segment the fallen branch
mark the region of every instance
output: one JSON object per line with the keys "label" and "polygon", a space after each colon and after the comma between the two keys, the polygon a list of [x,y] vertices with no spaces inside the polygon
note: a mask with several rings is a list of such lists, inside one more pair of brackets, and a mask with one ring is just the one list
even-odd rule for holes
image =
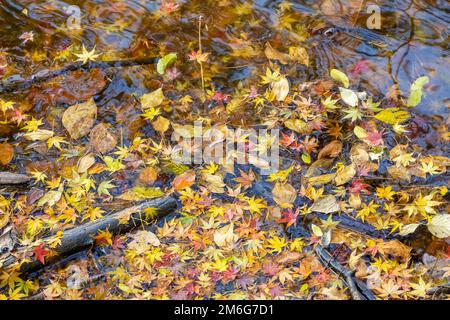
{"label": "fallen branch", "polygon": [[11,93],[11,92],[25,90],[38,83],[47,81],[69,72],[81,69],[83,70],[87,70],[99,68],[99,69],[116,68],[127,67],[141,65],[155,64],[156,58],[144,58],[142,59],[116,60],[114,61],[95,61],[87,63],[77,62],[71,64],[61,69],[53,70],[43,70],[33,75],[28,79],[21,81],[0,84],[0,94]]}
{"label": "fallen branch", "polygon": [[27,176],[28,175],[14,173],[6,172],[0,172],[0,185],[23,184],[28,183],[31,179],[31,177]]}
{"label": "fallen branch", "polygon": [[314,251],[316,255],[324,266],[329,268],[338,275],[343,276],[346,283],[349,289],[351,295],[354,300],[375,300],[375,296],[373,294],[368,288],[364,282],[355,277],[353,271],[343,266],[326,250],[319,244],[315,247]]}
{"label": "fallen branch", "polygon": [[[355,277],[353,271],[343,266],[324,248],[319,244],[317,244],[314,249],[315,254],[324,267],[330,269],[339,276],[343,277],[343,278],[349,289],[351,295],[354,300],[376,300],[374,295],[364,282]],[[310,237],[311,235],[309,231],[302,226],[298,225],[296,227],[292,226],[286,230],[291,238],[306,237]]]}
{"label": "fallen branch", "polygon": [[[21,273],[29,273],[56,262],[63,258],[80,251],[94,247],[96,245],[94,238],[100,231],[108,231],[115,235],[125,233],[138,226],[148,223],[156,218],[161,218],[176,209],[177,205],[175,200],[171,197],[167,197],[146,201],[137,205],[106,216],[100,220],[81,225],[69,230],[64,231],[59,244],[54,250],[56,255],[45,259],[44,265],[39,261],[23,262],[20,266]],[[10,253],[6,258],[0,260],[0,264],[4,269],[16,266],[20,263],[20,259]],[[143,214],[143,211],[150,208],[155,208],[155,215],[150,215]],[[42,241],[47,244],[52,238],[47,238]]]}

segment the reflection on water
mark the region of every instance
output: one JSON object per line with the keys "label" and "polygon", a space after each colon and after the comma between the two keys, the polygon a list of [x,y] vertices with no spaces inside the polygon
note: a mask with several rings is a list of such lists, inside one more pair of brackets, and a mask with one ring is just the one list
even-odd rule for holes
{"label": "reflection on water", "polygon": [[[212,80],[216,87],[226,87],[228,81],[245,80],[253,74],[257,66],[266,62],[258,60],[267,40],[275,47],[304,43],[310,54],[312,66],[287,66],[294,69],[296,77],[291,79],[295,83],[324,77],[331,67],[342,69],[353,77],[352,81],[374,94],[385,94],[395,83],[406,94],[412,81],[418,77],[427,74],[431,79],[424,101],[418,108],[420,112],[428,114],[448,114],[449,101],[447,93],[449,86],[448,70],[450,6],[447,1],[427,0],[377,1],[381,9],[381,30],[367,30],[366,23],[371,14],[367,12],[368,1],[274,1],[263,0],[247,1],[228,0],[162,1],[133,0],[123,1],[109,0],[87,1],[29,0],[3,0],[0,5],[0,16],[2,23],[0,34],[0,49],[17,65],[16,70],[4,77],[17,79],[58,64],[64,64],[63,50],[73,44],[96,48],[103,53],[102,59],[123,58],[161,55],[161,47],[167,52],[176,51],[183,57],[197,47],[197,18],[202,15],[207,26],[202,34],[204,50],[210,52],[215,73]],[[120,94],[146,89],[145,76],[130,72],[127,81],[115,78],[103,93],[102,102],[116,104]],[[71,5],[79,6],[82,30],[68,30],[67,22],[77,16]],[[23,45],[19,35],[30,31],[34,32],[34,41]],[[337,32],[324,32],[332,28]]]}

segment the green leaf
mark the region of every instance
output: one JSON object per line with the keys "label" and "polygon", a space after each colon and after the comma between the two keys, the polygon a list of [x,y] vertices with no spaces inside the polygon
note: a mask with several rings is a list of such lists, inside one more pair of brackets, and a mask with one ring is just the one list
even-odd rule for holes
{"label": "green leaf", "polygon": [[354,107],[358,105],[358,97],[354,91],[340,87],[340,92],[342,100],[348,105]]}
{"label": "green leaf", "polygon": [[165,73],[166,68],[173,64],[176,60],[177,58],[177,54],[175,53],[169,53],[160,59],[157,64],[157,72],[162,75]]}
{"label": "green leaf", "polygon": [[380,121],[393,125],[397,123],[400,123],[405,121],[410,118],[410,114],[406,111],[404,111],[398,108],[387,108],[376,114],[374,117]]}
{"label": "green leaf", "polygon": [[109,189],[115,188],[116,186],[110,182],[112,182],[112,180],[109,180],[101,182],[97,190],[99,196],[105,195],[110,196],[111,196]]}
{"label": "green leaf", "polygon": [[429,78],[426,76],[416,79],[415,81],[411,86],[410,91],[410,95],[407,104],[408,107],[414,107],[418,105],[421,101],[423,92],[422,93],[423,87],[423,86],[427,84],[429,82]]}
{"label": "green leaf", "polygon": [[336,69],[332,69],[330,72],[330,77],[339,82],[343,84],[345,88],[348,88],[349,86],[349,80],[346,74],[341,71]]}
{"label": "green leaf", "polygon": [[363,128],[359,126],[355,126],[354,130],[353,130],[356,137],[360,138],[358,139],[363,139],[367,137],[368,135],[367,131]]}

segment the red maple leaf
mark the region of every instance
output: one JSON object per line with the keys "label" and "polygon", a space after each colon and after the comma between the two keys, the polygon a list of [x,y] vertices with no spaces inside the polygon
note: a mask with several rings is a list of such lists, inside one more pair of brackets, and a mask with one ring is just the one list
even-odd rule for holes
{"label": "red maple leaf", "polygon": [[318,142],[316,138],[307,136],[301,144],[302,148],[306,153],[310,154],[313,152],[317,152]]}
{"label": "red maple leaf", "polygon": [[220,93],[222,92],[215,91],[213,96],[212,99],[213,100],[216,102],[220,103],[221,102],[227,102],[230,96],[226,94]]}
{"label": "red maple leaf", "polygon": [[44,244],[41,244],[37,246],[32,251],[34,255],[35,261],[39,261],[43,264],[45,264],[45,257],[50,251],[44,248]]}
{"label": "red maple leaf", "polygon": [[349,187],[349,191],[358,195],[362,192],[366,193],[370,193],[369,192],[366,188],[370,186],[366,183],[364,183],[362,179],[355,179],[357,180],[353,180],[351,186]]}
{"label": "red maple leaf", "polygon": [[289,136],[281,132],[281,137],[280,144],[285,147],[288,147],[296,141],[295,137],[294,132],[291,132],[291,135]]}
{"label": "red maple leaf", "polygon": [[288,209],[288,210],[281,213],[282,217],[282,218],[277,220],[277,223],[287,223],[286,227],[288,228],[289,227],[296,224],[296,221],[299,214],[299,210],[297,209],[294,214],[294,212],[292,209]]}
{"label": "red maple leaf", "polygon": [[367,137],[363,139],[368,142],[369,142],[370,145],[374,146],[378,146],[384,143],[382,137],[383,135],[383,131],[379,132],[375,130],[376,131],[370,132],[368,132]]}
{"label": "red maple leaf", "polygon": [[239,273],[239,270],[232,266],[230,266],[224,273],[222,279],[222,281],[226,283],[227,282],[235,280],[235,279]]}

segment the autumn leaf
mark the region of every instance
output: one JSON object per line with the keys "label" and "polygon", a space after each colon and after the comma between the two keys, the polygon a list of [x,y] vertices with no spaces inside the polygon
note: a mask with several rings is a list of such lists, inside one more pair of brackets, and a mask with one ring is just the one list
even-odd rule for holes
{"label": "autumn leaf", "polygon": [[336,140],[335,140],[331,142],[324,147],[322,149],[319,153],[318,155],[318,159],[320,159],[324,157],[336,158],[342,151],[342,144],[340,141]]}
{"label": "autumn leaf", "polygon": [[400,123],[405,121],[409,119],[410,115],[407,111],[402,110],[398,108],[388,108],[381,111],[374,116],[378,120],[392,125]]}
{"label": "autumn leaf", "polygon": [[162,75],[163,74],[164,74],[166,69],[175,62],[177,58],[177,54],[175,53],[170,53],[158,60],[157,65],[157,72]]}
{"label": "autumn leaf", "polygon": [[39,261],[42,263],[40,264],[45,264],[45,256],[49,254],[50,252],[50,251],[44,248],[44,244],[39,244],[41,245],[36,246],[33,250],[35,261]]}
{"label": "autumn leaf", "polygon": [[95,49],[96,51],[95,45],[94,48],[90,51],[88,51],[84,45],[85,44],[83,44],[81,53],[74,53],[74,55],[78,57],[77,61],[81,61],[84,64],[88,62],[89,61],[94,61],[102,54],[96,54]]}
{"label": "autumn leaf", "polygon": [[145,94],[141,96],[140,100],[142,109],[149,109],[157,107],[162,104],[164,100],[164,96],[162,88],[158,88],[158,89],[150,93]]}
{"label": "autumn leaf", "polygon": [[6,165],[9,163],[10,163],[14,156],[14,148],[8,143],[0,143],[0,164],[5,165]]}
{"label": "autumn leaf", "polygon": [[229,224],[215,231],[213,238],[214,238],[214,242],[220,247],[223,247],[229,244],[232,244],[236,237],[234,233],[234,227],[232,223]]}
{"label": "autumn leaf", "polygon": [[170,123],[171,122],[167,119],[161,116],[159,116],[156,120],[152,122],[152,125],[155,130],[163,134],[165,132],[169,129]]}
{"label": "autumn leaf", "polygon": [[344,184],[351,180],[356,174],[356,171],[352,164],[347,166],[345,166],[338,170],[336,174],[335,181],[336,185],[339,186]]}
{"label": "autumn leaf", "polygon": [[355,107],[358,105],[358,97],[355,92],[349,89],[339,87],[340,91],[341,98],[346,104],[350,106]]}
{"label": "autumn leaf", "polygon": [[279,80],[279,81],[272,83],[272,89],[274,93],[277,100],[280,101],[284,101],[289,93],[289,84],[288,80],[284,77]]}
{"label": "autumn leaf", "polygon": [[[346,74],[341,71],[336,69],[332,69],[330,72],[330,77],[339,82],[343,84],[345,88],[348,88],[349,86],[349,80]],[[342,95],[342,92],[341,93]]]}
{"label": "autumn leaf", "polygon": [[272,193],[274,201],[282,208],[292,208],[297,195],[297,192],[293,186],[288,183],[283,183],[277,182],[272,190]]}
{"label": "autumn leaf", "polygon": [[118,141],[117,136],[113,129],[111,125],[103,123],[100,123],[94,127],[90,133],[90,145],[93,151],[104,154],[109,152],[113,150],[117,145]]}
{"label": "autumn leaf", "polygon": [[172,183],[175,190],[179,191],[190,187],[194,184],[196,175],[194,171],[187,171],[179,175],[174,179]]}
{"label": "autumn leaf", "polygon": [[78,139],[88,134],[93,126],[95,121],[95,118],[97,114],[97,107],[92,97],[87,102],[71,106],[64,113],[62,119],[63,126],[67,129],[72,139]]}
{"label": "autumn leaf", "polygon": [[416,79],[414,82],[411,86],[410,91],[410,95],[407,102],[407,106],[410,107],[414,107],[421,103],[422,97],[422,91],[424,86],[429,82],[429,78],[426,76]]}
{"label": "autumn leaf", "polygon": [[158,176],[158,170],[153,167],[147,167],[141,171],[139,175],[139,181],[140,181],[148,185],[152,185],[156,180]]}
{"label": "autumn leaf", "polygon": [[435,216],[434,216],[431,220],[427,225],[429,231],[435,236],[439,238],[445,238],[450,237],[450,214],[439,214]]}
{"label": "autumn leaf", "polygon": [[340,208],[334,195],[328,195],[318,200],[314,203],[310,209],[314,212],[326,213],[327,214],[336,212],[340,211]]}

